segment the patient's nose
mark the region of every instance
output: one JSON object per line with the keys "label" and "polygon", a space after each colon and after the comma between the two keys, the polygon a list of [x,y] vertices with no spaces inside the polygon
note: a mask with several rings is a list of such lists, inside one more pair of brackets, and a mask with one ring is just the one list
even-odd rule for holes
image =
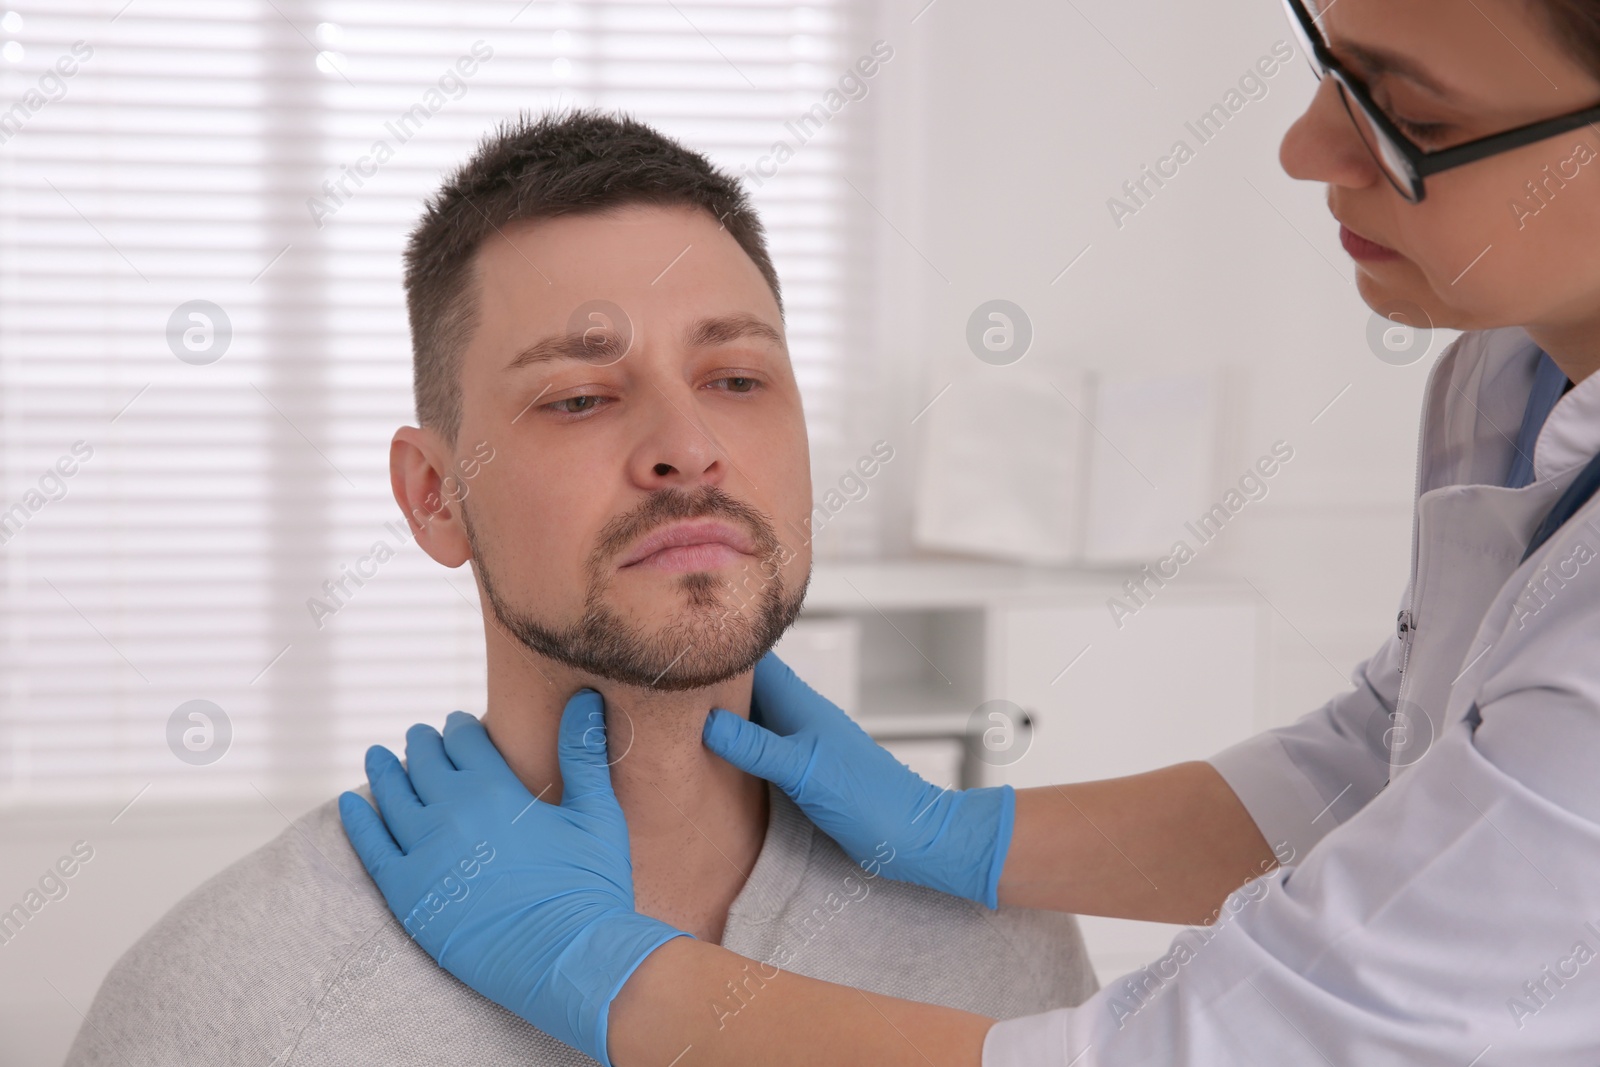
{"label": "patient's nose", "polygon": [[708,483],[720,484],[727,464],[721,448],[711,436],[709,430],[669,403],[663,401],[661,409],[649,431],[639,444],[630,463],[632,477],[641,488],[658,489],[671,487],[686,488]]}

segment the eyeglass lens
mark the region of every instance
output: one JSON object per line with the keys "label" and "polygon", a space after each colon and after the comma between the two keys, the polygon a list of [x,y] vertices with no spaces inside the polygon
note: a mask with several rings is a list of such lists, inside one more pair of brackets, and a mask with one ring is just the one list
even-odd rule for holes
{"label": "eyeglass lens", "polygon": [[1371,119],[1365,109],[1340,77],[1334,77],[1342,103],[1370,154],[1395,189],[1406,199],[1415,202],[1414,187],[1411,168],[1406,158],[1392,141]]}

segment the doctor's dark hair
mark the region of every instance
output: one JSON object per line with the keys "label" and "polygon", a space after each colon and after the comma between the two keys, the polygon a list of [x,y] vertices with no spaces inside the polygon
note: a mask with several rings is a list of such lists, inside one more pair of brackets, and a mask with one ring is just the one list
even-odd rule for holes
{"label": "doctor's dark hair", "polygon": [[704,157],[629,116],[577,109],[535,118],[526,113],[504,123],[482,141],[471,158],[449,176],[426,205],[404,251],[404,282],[413,350],[414,391],[418,421],[453,442],[461,424],[460,359],[478,321],[473,267],[482,241],[514,222],[599,213],[631,205],[680,206],[703,209],[726,229],[759,269],[783,313],[779,282],[767,250],[763,227],[738,180],[717,169]]}

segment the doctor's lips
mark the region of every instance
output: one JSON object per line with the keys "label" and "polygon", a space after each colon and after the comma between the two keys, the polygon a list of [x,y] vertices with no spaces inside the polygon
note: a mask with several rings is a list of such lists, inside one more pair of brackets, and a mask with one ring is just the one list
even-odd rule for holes
{"label": "doctor's lips", "polygon": [[1393,249],[1371,240],[1356,233],[1347,226],[1341,224],[1340,233],[1341,244],[1347,253],[1356,259],[1370,261],[1386,261],[1400,258],[1399,253]]}
{"label": "doctor's lips", "polygon": [[755,555],[758,549],[754,538],[734,525],[716,520],[691,520],[669,524],[657,529],[640,539],[620,560],[618,569],[643,568],[679,572],[710,570],[733,561],[741,555]]}

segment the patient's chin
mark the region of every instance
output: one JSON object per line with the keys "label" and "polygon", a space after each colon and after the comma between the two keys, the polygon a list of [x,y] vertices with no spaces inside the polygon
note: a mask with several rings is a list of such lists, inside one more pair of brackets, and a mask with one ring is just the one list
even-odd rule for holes
{"label": "patient's chin", "polygon": [[529,649],[574,668],[619,683],[665,691],[684,691],[712,686],[750,670],[779,639],[798,614],[805,590],[789,595],[781,581],[770,582],[752,599],[729,596],[727,582],[707,572],[682,575],[675,591],[675,604],[663,608],[655,621],[639,622],[635,613],[619,610],[600,596],[591,598],[582,619],[567,627],[551,627],[497,602],[491,604],[501,623]]}

